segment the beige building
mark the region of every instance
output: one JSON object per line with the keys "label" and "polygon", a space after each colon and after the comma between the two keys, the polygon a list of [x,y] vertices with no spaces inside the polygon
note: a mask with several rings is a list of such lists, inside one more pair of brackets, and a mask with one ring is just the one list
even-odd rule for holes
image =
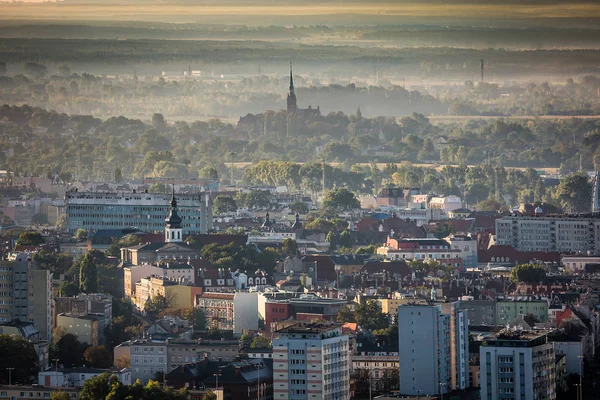
{"label": "beige building", "polygon": [[142,278],[136,285],[135,297],[133,298],[135,306],[141,311],[143,311],[147,300],[152,298],[157,295],[162,295],[167,300],[169,308],[185,308],[194,306],[194,300],[196,295],[202,293],[202,288],[189,285],[190,284],[180,284],[176,281],[160,277],[149,277],[147,278]]}
{"label": "beige building", "polygon": [[362,352],[352,356],[352,368],[354,371],[359,370],[367,370],[372,383],[373,390],[384,390],[384,379],[391,379],[391,374],[399,375],[399,354],[396,352]]}
{"label": "beige building", "polygon": [[214,326],[221,330],[234,330],[234,293],[210,293],[203,293],[196,298],[196,306],[203,309],[209,325]]}
{"label": "beige building", "polygon": [[377,299],[377,303],[381,306],[382,312],[388,314],[390,317],[392,322],[396,320],[398,315],[398,307],[404,304],[407,304],[416,300],[413,298],[402,299],[394,298],[389,299]]}
{"label": "beige building", "polygon": [[104,326],[103,321],[103,317],[92,315],[79,316],[64,314],[59,314],[57,317],[57,328],[62,329],[67,333],[75,335],[80,342],[96,346],[102,343],[102,334]]}
{"label": "beige building", "polygon": [[62,387],[58,388],[39,386],[38,385],[34,386],[0,385],[0,400],[12,400],[51,399],[53,393],[55,393],[59,391],[66,392],[71,400],[77,400],[79,396],[79,388]]}

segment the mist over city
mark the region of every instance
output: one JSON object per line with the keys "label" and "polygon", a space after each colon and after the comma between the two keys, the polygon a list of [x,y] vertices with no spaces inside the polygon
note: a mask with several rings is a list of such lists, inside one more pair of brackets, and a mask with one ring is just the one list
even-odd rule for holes
{"label": "mist over city", "polygon": [[219,400],[512,399],[577,400],[599,399],[600,367],[600,3],[589,0],[374,0],[134,0],[0,1],[0,400]]}

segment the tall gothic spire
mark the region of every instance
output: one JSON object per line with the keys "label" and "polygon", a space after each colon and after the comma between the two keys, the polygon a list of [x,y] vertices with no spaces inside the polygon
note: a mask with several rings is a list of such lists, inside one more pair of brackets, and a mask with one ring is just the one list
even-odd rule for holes
{"label": "tall gothic spire", "polygon": [[594,179],[593,191],[592,210],[593,213],[600,213],[600,171],[596,171]]}
{"label": "tall gothic spire", "polygon": [[290,93],[294,93],[293,73],[292,67],[292,63],[290,60],[290,84],[289,89]]}

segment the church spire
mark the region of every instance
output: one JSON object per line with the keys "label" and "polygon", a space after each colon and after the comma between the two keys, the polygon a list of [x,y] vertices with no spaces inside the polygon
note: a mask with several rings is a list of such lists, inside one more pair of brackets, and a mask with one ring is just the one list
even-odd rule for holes
{"label": "church spire", "polygon": [[165,241],[169,243],[170,242],[179,242],[183,241],[182,233],[182,218],[178,214],[177,199],[176,201],[175,194],[174,186],[173,184],[172,193],[172,198],[170,204],[170,212],[169,216],[165,220],[166,224],[165,229]]}
{"label": "church spire", "polygon": [[292,62],[290,60],[290,84],[289,89],[290,93],[294,93],[294,89],[293,76]]}

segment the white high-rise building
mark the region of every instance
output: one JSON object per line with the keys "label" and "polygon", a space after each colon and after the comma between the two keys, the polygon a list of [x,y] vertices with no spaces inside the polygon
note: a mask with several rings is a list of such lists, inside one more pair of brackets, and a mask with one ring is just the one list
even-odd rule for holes
{"label": "white high-rise building", "polygon": [[400,393],[408,395],[435,395],[455,390],[465,389],[469,386],[468,345],[468,320],[466,311],[459,309],[457,302],[441,304],[409,304],[398,307],[399,335],[400,381]]}
{"label": "white high-rise building", "polygon": [[504,330],[488,338],[480,348],[480,376],[481,400],[501,400],[505,399],[530,400],[556,400],[555,379],[555,357],[554,344],[548,341],[546,331],[518,331]]}
{"label": "white high-rise building", "polygon": [[348,335],[343,335],[339,324],[314,323],[300,322],[277,331],[279,337],[273,341],[273,384],[274,400],[305,400],[309,399],[330,400],[350,400],[350,377],[349,340]]}

